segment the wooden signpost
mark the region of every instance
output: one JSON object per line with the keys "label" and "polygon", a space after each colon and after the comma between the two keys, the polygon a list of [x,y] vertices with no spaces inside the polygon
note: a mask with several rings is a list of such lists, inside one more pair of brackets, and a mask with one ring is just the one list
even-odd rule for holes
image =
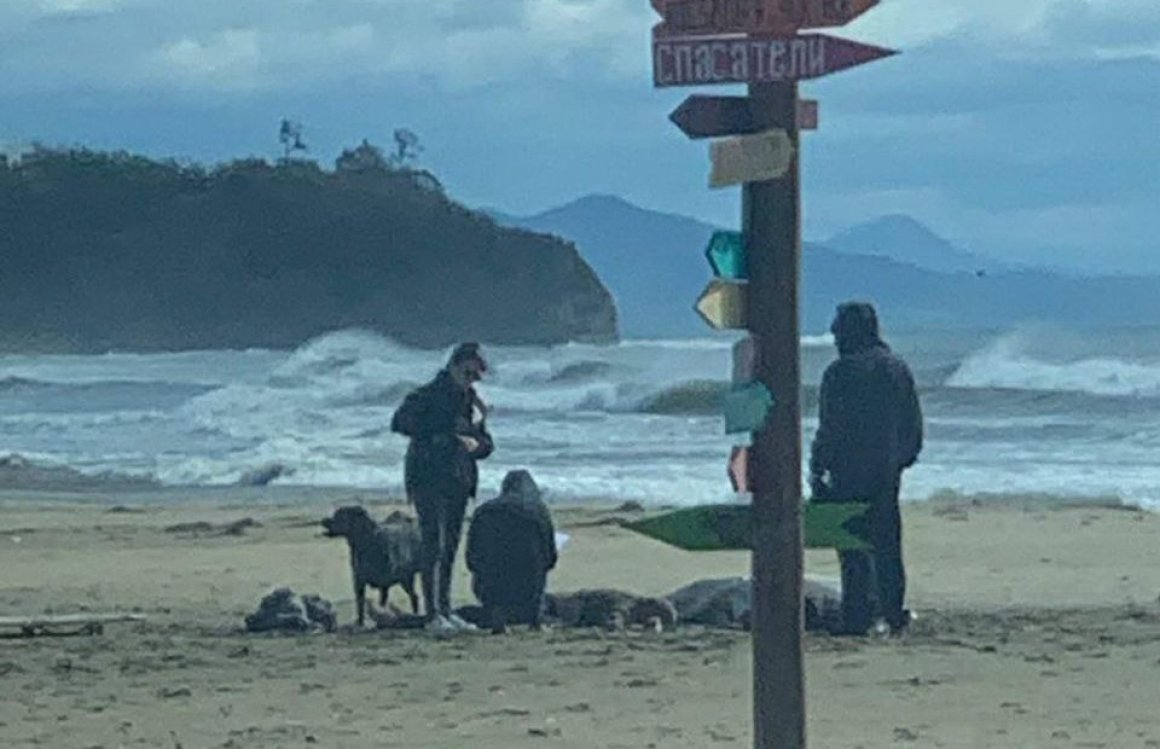
{"label": "wooden signpost", "polygon": [[751,505],[702,508],[643,521],[637,530],[680,546],[752,548],[754,749],[802,749],[806,746],[803,647],[803,543],[855,548],[866,540],[864,505],[811,505],[802,509],[799,288],[801,253],[800,131],[818,128],[817,103],[799,100],[798,83],[896,54],[891,50],[820,34],[799,34],[799,30],[842,26],[875,6],[878,0],[650,0],[663,20],[653,30],[653,77],[655,87],[748,83],[748,97],[690,96],[669,118],[691,138],[729,138],[711,146],[714,186],[743,183],[741,251],[745,262],[710,260],[715,272],[725,276],[724,268],[744,268],[746,283],[716,277],[697,300],[696,311],[716,330],[747,327],[751,337],[735,351],[735,389],[725,403],[737,428],[753,428],[752,445],[733,448],[728,473],[736,491],[752,493]]}

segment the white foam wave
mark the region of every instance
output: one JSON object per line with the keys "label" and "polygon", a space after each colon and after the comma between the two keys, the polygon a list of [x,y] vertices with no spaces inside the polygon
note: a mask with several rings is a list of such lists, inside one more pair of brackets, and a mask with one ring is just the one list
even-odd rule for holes
{"label": "white foam wave", "polygon": [[1133,396],[1160,397],[1160,362],[1133,362],[1115,358],[1099,357],[1060,362],[1047,361],[1027,354],[1018,335],[1012,335],[1000,339],[983,350],[967,358],[948,379],[947,385],[959,388],[997,388],[1044,391],[1074,392],[1105,396]]}

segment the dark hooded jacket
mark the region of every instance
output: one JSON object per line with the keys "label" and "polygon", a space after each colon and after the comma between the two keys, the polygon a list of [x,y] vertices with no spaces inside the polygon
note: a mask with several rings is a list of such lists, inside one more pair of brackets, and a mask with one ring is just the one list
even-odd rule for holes
{"label": "dark hooded jacket", "polygon": [[553,523],[550,512],[535,481],[526,470],[511,471],[505,478],[499,497],[481,504],[473,515],[467,538],[466,563],[473,576],[473,591],[485,606],[497,605],[538,610],[548,574],[556,565],[558,560]]}
{"label": "dark hooded jacket", "polygon": [[829,488],[834,500],[856,500],[875,495],[896,482],[902,470],[914,464],[922,448],[923,438],[922,414],[912,374],[907,366],[879,337],[876,314],[868,304],[843,304],[833,326],[840,357],[828,367],[823,377],[819,400],[819,427],[812,447],[810,467],[812,476],[820,477],[829,471]]}
{"label": "dark hooded jacket", "polygon": [[[475,496],[478,484],[478,470],[476,461],[489,457],[495,447],[484,423],[473,424],[473,408],[479,399],[473,388],[458,386],[445,368],[430,382],[409,394],[394,414],[391,425],[392,431],[411,438],[405,461],[405,486],[409,496],[437,493],[447,495]],[[479,448],[473,452],[468,451],[457,436],[471,436],[479,442]]]}

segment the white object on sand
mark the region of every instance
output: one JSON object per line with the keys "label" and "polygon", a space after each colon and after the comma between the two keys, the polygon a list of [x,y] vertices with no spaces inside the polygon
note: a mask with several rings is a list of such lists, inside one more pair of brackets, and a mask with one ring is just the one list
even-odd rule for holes
{"label": "white object on sand", "polygon": [[72,615],[45,615],[24,617],[0,616],[0,629],[11,628],[19,629],[26,636],[44,633],[59,627],[79,627],[81,633],[100,634],[105,624],[123,622],[141,622],[146,620],[146,616],[135,614],[74,614]]}
{"label": "white object on sand", "polygon": [[570,539],[569,534],[561,532],[555,532],[554,536],[557,552],[563,551],[563,549]]}

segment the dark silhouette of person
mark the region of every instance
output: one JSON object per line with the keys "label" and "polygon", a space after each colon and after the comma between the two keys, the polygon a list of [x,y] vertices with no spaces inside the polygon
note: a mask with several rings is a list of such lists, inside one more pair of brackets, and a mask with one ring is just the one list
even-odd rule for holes
{"label": "dark silhouette of person", "polygon": [[473,576],[472,589],[487,613],[486,619],[494,634],[502,634],[510,622],[526,623],[533,629],[539,629],[548,574],[558,562],[554,528],[550,512],[534,479],[527,470],[514,470],[505,475],[499,496],[480,505],[473,515],[468,532],[465,555],[468,568]]}
{"label": "dark silhouette of person", "polygon": [[814,501],[867,502],[872,551],[839,551],[842,574],[842,634],[865,635],[873,624],[872,578],[880,612],[894,634],[903,631],[911,618],[904,606],[906,581],[902,553],[902,534],[899,496],[901,473],[916,462],[924,442],[922,413],[912,373],[880,337],[877,313],[869,303],[850,302],[839,305],[831,329],[840,356],[824,372],[819,399],[819,427],[812,445],[810,461],[810,483]]}
{"label": "dark silhouette of person", "polygon": [[472,627],[452,612],[450,604],[452,572],[460,541],[467,502],[476,495],[478,484],[478,462],[493,453],[494,443],[486,427],[487,408],[473,387],[489,369],[477,343],[464,343],[455,348],[446,366],[428,383],[408,394],[393,416],[391,430],[411,438],[405,460],[405,485],[408,498],[416,507],[422,539],[422,559],[420,570],[426,615],[430,627],[437,632]]}

